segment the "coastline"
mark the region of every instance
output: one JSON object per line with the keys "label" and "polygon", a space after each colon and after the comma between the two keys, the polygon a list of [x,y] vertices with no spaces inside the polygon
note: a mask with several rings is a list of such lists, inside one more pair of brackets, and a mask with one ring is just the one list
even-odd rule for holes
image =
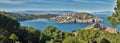
{"label": "coastline", "polygon": [[20,22],[31,21],[48,21],[48,19],[31,19],[33,20],[28,20],[18,21]]}

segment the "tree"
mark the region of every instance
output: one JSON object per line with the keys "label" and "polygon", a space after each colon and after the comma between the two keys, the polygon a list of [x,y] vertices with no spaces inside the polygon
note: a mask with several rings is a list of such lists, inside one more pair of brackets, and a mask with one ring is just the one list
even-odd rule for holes
{"label": "tree", "polygon": [[55,41],[56,40],[52,39],[47,43],[55,43]]}
{"label": "tree", "polygon": [[104,38],[102,40],[101,38],[101,43],[110,43],[110,41]]}
{"label": "tree", "polygon": [[17,42],[18,38],[15,34],[11,34],[9,38],[10,39],[14,42],[12,43],[15,43],[16,40]]}
{"label": "tree", "polygon": [[115,17],[109,16],[108,19],[113,27],[116,28],[118,24],[118,23]]}
{"label": "tree", "polygon": [[114,9],[116,11],[111,15],[113,16],[109,16],[108,19],[113,27],[116,28],[118,24],[119,26],[120,24],[120,0],[117,0],[117,3]]}
{"label": "tree", "polygon": [[50,38],[56,40],[54,41],[59,41],[60,37],[60,35],[61,31],[56,27],[53,26],[49,26],[44,30],[44,34],[48,36],[46,37],[50,37],[46,39],[48,40]]}
{"label": "tree", "polygon": [[45,34],[49,35],[53,35],[53,33],[60,33],[61,31],[56,27],[52,26],[48,26],[44,31]]}
{"label": "tree", "polygon": [[80,43],[78,38],[76,37],[66,37],[63,41],[63,43]]}

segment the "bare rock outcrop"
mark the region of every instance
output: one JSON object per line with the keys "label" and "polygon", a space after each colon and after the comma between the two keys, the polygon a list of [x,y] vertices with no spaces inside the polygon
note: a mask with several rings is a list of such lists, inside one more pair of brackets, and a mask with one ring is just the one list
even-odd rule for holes
{"label": "bare rock outcrop", "polygon": [[93,24],[88,26],[84,28],[85,30],[92,29],[97,29],[104,30],[111,33],[116,33],[117,34],[118,33],[117,29],[114,29],[108,26],[102,25],[104,24],[95,23]]}

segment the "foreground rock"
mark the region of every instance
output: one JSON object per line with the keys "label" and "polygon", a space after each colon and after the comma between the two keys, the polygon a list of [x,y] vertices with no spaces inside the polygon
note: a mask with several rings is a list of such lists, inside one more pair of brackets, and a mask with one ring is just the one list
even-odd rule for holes
{"label": "foreground rock", "polygon": [[95,23],[91,25],[86,27],[85,30],[92,29],[97,29],[104,30],[111,33],[116,33],[117,34],[118,33],[117,29],[114,29],[108,26],[106,26],[102,24],[96,23]]}
{"label": "foreground rock", "polygon": [[[95,23],[93,24],[92,24],[82,29],[85,30],[92,30],[90,29],[97,30],[101,30],[111,33],[116,34],[120,33],[116,30],[118,29],[114,29],[108,26],[102,25],[104,24]],[[76,36],[78,36],[78,34],[79,34],[77,30],[71,32]]]}
{"label": "foreground rock", "polygon": [[75,22],[80,23],[92,23],[99,22],[103,22],[103,20],[102,19],[92,15],[88,13],[73,13],[71,14],[62,14],[62,15],[51,18],[50,19],[50,20],[60,23],[77,23]]}

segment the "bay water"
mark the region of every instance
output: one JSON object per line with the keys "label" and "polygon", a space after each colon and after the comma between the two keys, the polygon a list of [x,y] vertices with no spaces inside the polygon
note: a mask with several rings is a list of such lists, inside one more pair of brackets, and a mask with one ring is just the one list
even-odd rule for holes
{"label": "bay water", "polygon": [[[48,26],[52,26],[51,25],[56,27],[60,29],[58,30],[61,30],[63,32],[70,32],[74,30],[78,30],[86,27],[92,24],[93,23],[73,23],[63,24],[51,21],[47,20],[29,20],[27,21],[23,21],[19,23],[23,26],[25,26],[32,27],[42,31]],[[104,25],[112,27],[108,20],[107,21],[107,17],[111,15],[113,13],[105,13],[101,14],[97,13],[94,14],[93,12],[93,15],[103,19],[104,21],[104,22],[100,24],[104,24]],[[120,26],[117,27],[118,31],[120,31]]]}

